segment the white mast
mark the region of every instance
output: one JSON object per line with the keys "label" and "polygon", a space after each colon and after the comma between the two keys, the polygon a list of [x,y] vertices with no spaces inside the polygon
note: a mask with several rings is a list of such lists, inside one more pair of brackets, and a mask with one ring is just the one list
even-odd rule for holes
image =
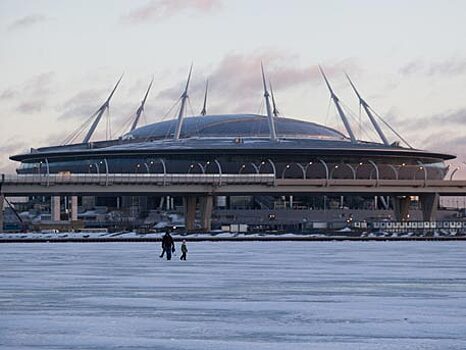
{"label": "white mast", "polygon": [[145,103],[152,85],[154,79],[152,78],[145,95],[139,107],[136,112],[136,117],[131,127],[130,131],[133,131],[137,126],[140,118],[144,109]]}
{"label": "white mast", "polygon": [[203,103],[203,107],[200,113],[203,116],[207,115],[206,114],[207,96],[208,92],[208,85],[209,83],[207,79],[206,81],[205,94]]}
{"label": "white mast", "polygon": [[274,95],[271,81],[269,80],[270,91],[272,100],[273,109],[273,113],[274,117],[276,117],[280,114],[276,106],[276,103]]}
{"label": "white mast", "polygon": [[345,73],[346,76],[349,82],[357,96],[359,100],[360,105],[362,105],[366,113],[382,141],[385,145],[390,145],[390,144],[373,115],[369,108],[369,106],[366,102],[360,95],[358,91],[349,76]]}
{"label": "white mast", "polygon": [[103,114],[109,107],[109,103],[111,99],[119,84],[123,77],[123,75],[122,75],[116,84],[114,88],[107,99],[104,103],[94,114],[96,117],[91,127],[86,135],[83,140],[83,143],[88,143],[96,129],[101,119]]}
{"label": "white mast", "polygon": [[174,137],[175,140],[179,140],[180,138],[183,121],[184,116],[184,112],[186,101],[189,97],[188,92],[189,85],[191,77],[193,65],[191,63],[191,65],[187,81],[184,92],[183,93],[180,98],[181,98],[181,104],[180,109],[178,115]]}
{"label": "white mast", "polygon": [[340,104],[340,102],[338,98],[333,91],[327,78],[321,67],[319,65],[319,69],[329,90],[332,99],[336,107],[340,117],[342,120],[345,127],[350,138],[352,143],[357,143],[357,141],[355,136],[352,130],[348,120]]}
{"label": "white mast", "polygon": [[274,141],[278,140],[277,139],[276,133],[275,129],[274,118],[271,107],[269,97],[270,97],[269,93],[267,89],[264,70],[262,62],[261,63],[262,76],[264,91],[264,95],[267,113],[269,127],[270,133],[270,139]]}

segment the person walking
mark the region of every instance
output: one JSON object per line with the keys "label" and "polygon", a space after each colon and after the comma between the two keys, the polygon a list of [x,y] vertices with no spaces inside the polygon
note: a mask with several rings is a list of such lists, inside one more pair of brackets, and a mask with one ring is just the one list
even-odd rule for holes
{"label": "person walking", "polygon": [[162,242],[162,248],[161,246],[162,250],[162,251],[159,257],[162,258],[164,257],[165,251],[164,247],[163,246],[163,240]]}
{"label": "person walking", "polygon": [[182,241],[181,250],[182,254],[180,258],[180,260],[186,260],[187,256],[188,249],[187,248],[186,241],[184,240]]}
{"label": "person walking", "polygon": [[169,232],[166,232],[164,236],[162,238],[162,253],[161,257],[163,257],[163,254],[166,253],[167,260],[171,260],[172,253],[176,252],[175,251],[175,247],[173,239]]}

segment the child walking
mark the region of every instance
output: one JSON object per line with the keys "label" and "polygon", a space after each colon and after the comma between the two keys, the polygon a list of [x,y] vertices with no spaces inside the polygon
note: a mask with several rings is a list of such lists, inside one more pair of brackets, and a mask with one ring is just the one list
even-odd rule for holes
{"label": "child walking", "polygon": [[181,251],[182,255],[181,254],[180,260],[186,260],[187,256],[188,249],[187,248],[186,241],[184,240],[183,239],[181,247]]}

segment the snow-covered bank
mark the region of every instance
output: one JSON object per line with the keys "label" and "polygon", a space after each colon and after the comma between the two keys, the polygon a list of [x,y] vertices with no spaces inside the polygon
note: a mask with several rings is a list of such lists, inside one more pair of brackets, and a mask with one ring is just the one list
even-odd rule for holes
{"label": "snow-covered bank", "polygon": [[325,242],[317,243],[295,242],[235,242],[219,244],[206,242],[189,244],[188,262],[159,259],[160,247],[158,243],[108,244],[14,244],[0,245],[0,343],[3,349],[164,349],[394,349],[466,349],[466,242]]}
{"label": "snow-covered bank", "polygon": [[[379,240],[466,240],[466,236],[464,232],[440,230],[433,233],[426,234],[409,232],[401,233],[380,232],[374,233],[358,233],[349,231],[339,232],[335,232],[331,234],[287,233],[269,233],[265,232],[251,233],[211,232],[189,233],[179,233],[177,232],[171,233],[175,240],[180,240],[185,239],[189,241],[236,241],[259,240],[313,240],[317,241],[338,240],[360,240],[364,241]],[[113,233],[105,232],[62,232],[60,233],[0,233],[0,243],[13,242],[92,242],[120,242],[156,241],[160,240],[164,233],[155,233],[117,232]]]}

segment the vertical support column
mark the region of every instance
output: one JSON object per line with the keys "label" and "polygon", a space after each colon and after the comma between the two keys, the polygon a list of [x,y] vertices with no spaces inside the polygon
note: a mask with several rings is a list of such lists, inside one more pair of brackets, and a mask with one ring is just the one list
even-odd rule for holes
{"label": "vertical support column", "polygon": [[201,230],[206,232],[210,232],[211,230],[211,222],[213,207],[213,197],[212,195],[208,195],[206,196],[200,197],[200,204],[201,226]]}
{"label": "vertical support column", "polygon": [[71,196],[71,221],[77,221],[78,219],[78,197],[76,196]]}
{"label": "vertical support column", "polygon": [[187,232],[194,231],[195,227],[194,225],[195,221],[196,207],[196,197],[191,196],[187,196],[183,198],[184,209],[185,219],[185,228]]}
{"label": "vertical support column", "polygon": [[51,220],[55,222],[60,221],[60,196],[51,196]]}
{"label": "vertical support column", "polygon": [[377,197],[379,198],[381,203],[383,207],[383,209],[388,210],[389,208],[389,199],[386,199],[386,197],[382,196]]}
{"label": "vertical support column", "polygon": [[430,193],[428,194],[423,194],[419,196],[420,201],[422,210],[423,220],[426,221],[435,221],[439,202],[439,194],[437,193]]}
{"label": "vertical support column", "polygon": [[407,221],[409,217],[409,210],[410,202],[411,200],[409,196],[394,196],[393,198],[394,210],[395,217],[397,221]]}
{"label": "vertical support column", "polygon": [[4,220],[4,195],[2,194],[0,194],[0,232],[3,232]]}

